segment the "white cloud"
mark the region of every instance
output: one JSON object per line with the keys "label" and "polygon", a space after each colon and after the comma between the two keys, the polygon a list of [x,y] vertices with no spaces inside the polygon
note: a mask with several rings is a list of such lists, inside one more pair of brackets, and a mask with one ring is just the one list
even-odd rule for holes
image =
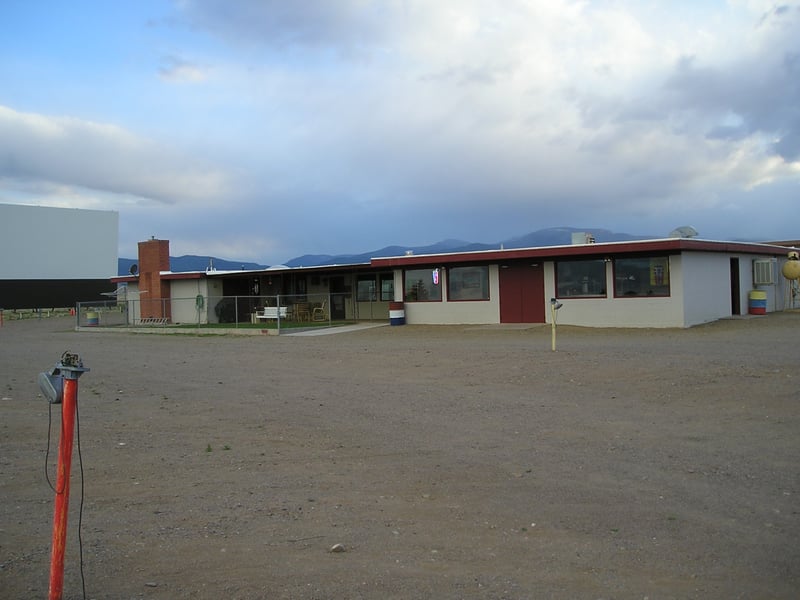
{"label": "white cloud", "polygon": [[181,58],[176,56],[165,56],[162,60],[162,65],[159,71],[159,76],[162,80],[175,83],[197,83],[205,81],[208,77],[208,68],[204,66]]}
{"label": "white cloud", "polygon": [[160,203],[208,202],[225,196],[229,191],[228,175],[221,169],[200,164],[185,154],[134,134],[118,126],[67,117],[58,117],[20,112],[0,105],[0,175],[6,181],[22,187],[38,181],[45,187],[61,186],[65,190],[83,189],[124,198],[137,197]]}
{"label": "white cloud", "polygon": [[277,263],[306,252],[360,251],[390,243],[428,243],[446,237],[493,241],[548,225],[580,225],[664,233],[685,221],[701,226],[722,211],[742,238],[754,221],[746,216],[753,201],[786,208],[800,177],[800,4],[795,0],[776,7],[765,0],[734,0],[713,2],[545,0],[495,2],[487,0],[361,0],[290,2],[263,0],[181,0],[167,27],[154,27],[148,74],[152,86],[136,90],[136,102],[120,102],[130,113],[110,103],[102,118],[53,117],[57,114],[93,114],[91,110],[0,108],[0,198],[41,196],[62,204],[114,202],[123,209],[121,238],[171,237],[176,248],[214,248],[227,257]]}

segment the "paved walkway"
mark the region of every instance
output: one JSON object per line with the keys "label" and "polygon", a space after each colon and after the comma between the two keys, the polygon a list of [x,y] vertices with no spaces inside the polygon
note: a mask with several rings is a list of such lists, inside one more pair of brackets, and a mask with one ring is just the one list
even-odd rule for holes
{"label": "paved walkway", "polygon": [[335,334],[356,331],[360,330],[386,326],[390,323],[380,322],[382,323],[363,323],[327,328],[313,329],[291,333],[281,333],[282,336],[314,336]]}

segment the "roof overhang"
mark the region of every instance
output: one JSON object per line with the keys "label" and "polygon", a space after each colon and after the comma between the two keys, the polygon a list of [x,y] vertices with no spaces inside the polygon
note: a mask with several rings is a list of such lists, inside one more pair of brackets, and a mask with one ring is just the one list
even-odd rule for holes
{"label": "roof overhang", "polygon": [[[200,279],[207,274],[204,272],[177,272],[163,271],[159,273],[162,280]],[[140,280],[140,276],[127,275],[125,276],[114,277],[109,280],[114,283],[136,283]]]}
{"label": "roof overhang", "polygon": [[372,268],[371,263],[352,263],[350,264],[342,264],[311,266],[302,266],[290,267],[286,266],[270,267],[266,269],[242,271],[210,271],[202,274],[210,277],[230,277],[236,275],[265,275],[300,274],[308,272],[321,273],[341,272],[357,270],[364,270]]}
{"label": "roof overhang", "polygon": [[662,253],[673,254],[690,251],[760,254],[773,256],[785,254],[785,248],[776,245],[741,242],[727,242],[681,238],[668,238],[663,239],[632,241],[507,249],[485,250],[471,252],[418,255],[372,258],[371,263],[373,267],[395,267],[419,265],[463,263],[467,262],[496,263],[518,259],[565,259],[581,257],[600,257],[647,253]]}

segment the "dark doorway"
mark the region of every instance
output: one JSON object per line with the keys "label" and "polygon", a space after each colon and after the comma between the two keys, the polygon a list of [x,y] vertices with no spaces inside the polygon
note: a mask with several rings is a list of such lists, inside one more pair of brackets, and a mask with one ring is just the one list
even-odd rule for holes
{"label": "dark doorway", "polygon": [[332,320],[342,320],[346,318],[345,300],[348,290],[346,285],[344,276],[335,276],[329,278],[329,288],[331,295],[331,311],[330,315]]}
{"label": "dark doorway", "polygon": [[740,281],[739,258],[731,258],[730,263],[731,300],[731,315],[741,315],[741,304]]}
{"label": "dark doorway", "polygon": [[515,264],[501,265],[499,273],[500,303],[500,323],[545,323],[544,285],[543,270],[540,264],[522,264]]}

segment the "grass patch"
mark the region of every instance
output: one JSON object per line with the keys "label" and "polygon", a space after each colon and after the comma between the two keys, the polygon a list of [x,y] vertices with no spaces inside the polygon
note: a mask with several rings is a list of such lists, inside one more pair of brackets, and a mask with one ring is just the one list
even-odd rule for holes
{"label": "grass patch", "polygon": [[[271,329],[278,329],[278,324],[274,321],[270,321],[265,323],[220,323],[194,324],[184,323],[168,326],[170,327],[186,329],[252,329],[256,330]],[[280,322],[280,329],[303,329],[333,327],[355,324],[355,321],[335,321],[331,322],[325,321],[308,322],[288,321],[289,320]]]}

